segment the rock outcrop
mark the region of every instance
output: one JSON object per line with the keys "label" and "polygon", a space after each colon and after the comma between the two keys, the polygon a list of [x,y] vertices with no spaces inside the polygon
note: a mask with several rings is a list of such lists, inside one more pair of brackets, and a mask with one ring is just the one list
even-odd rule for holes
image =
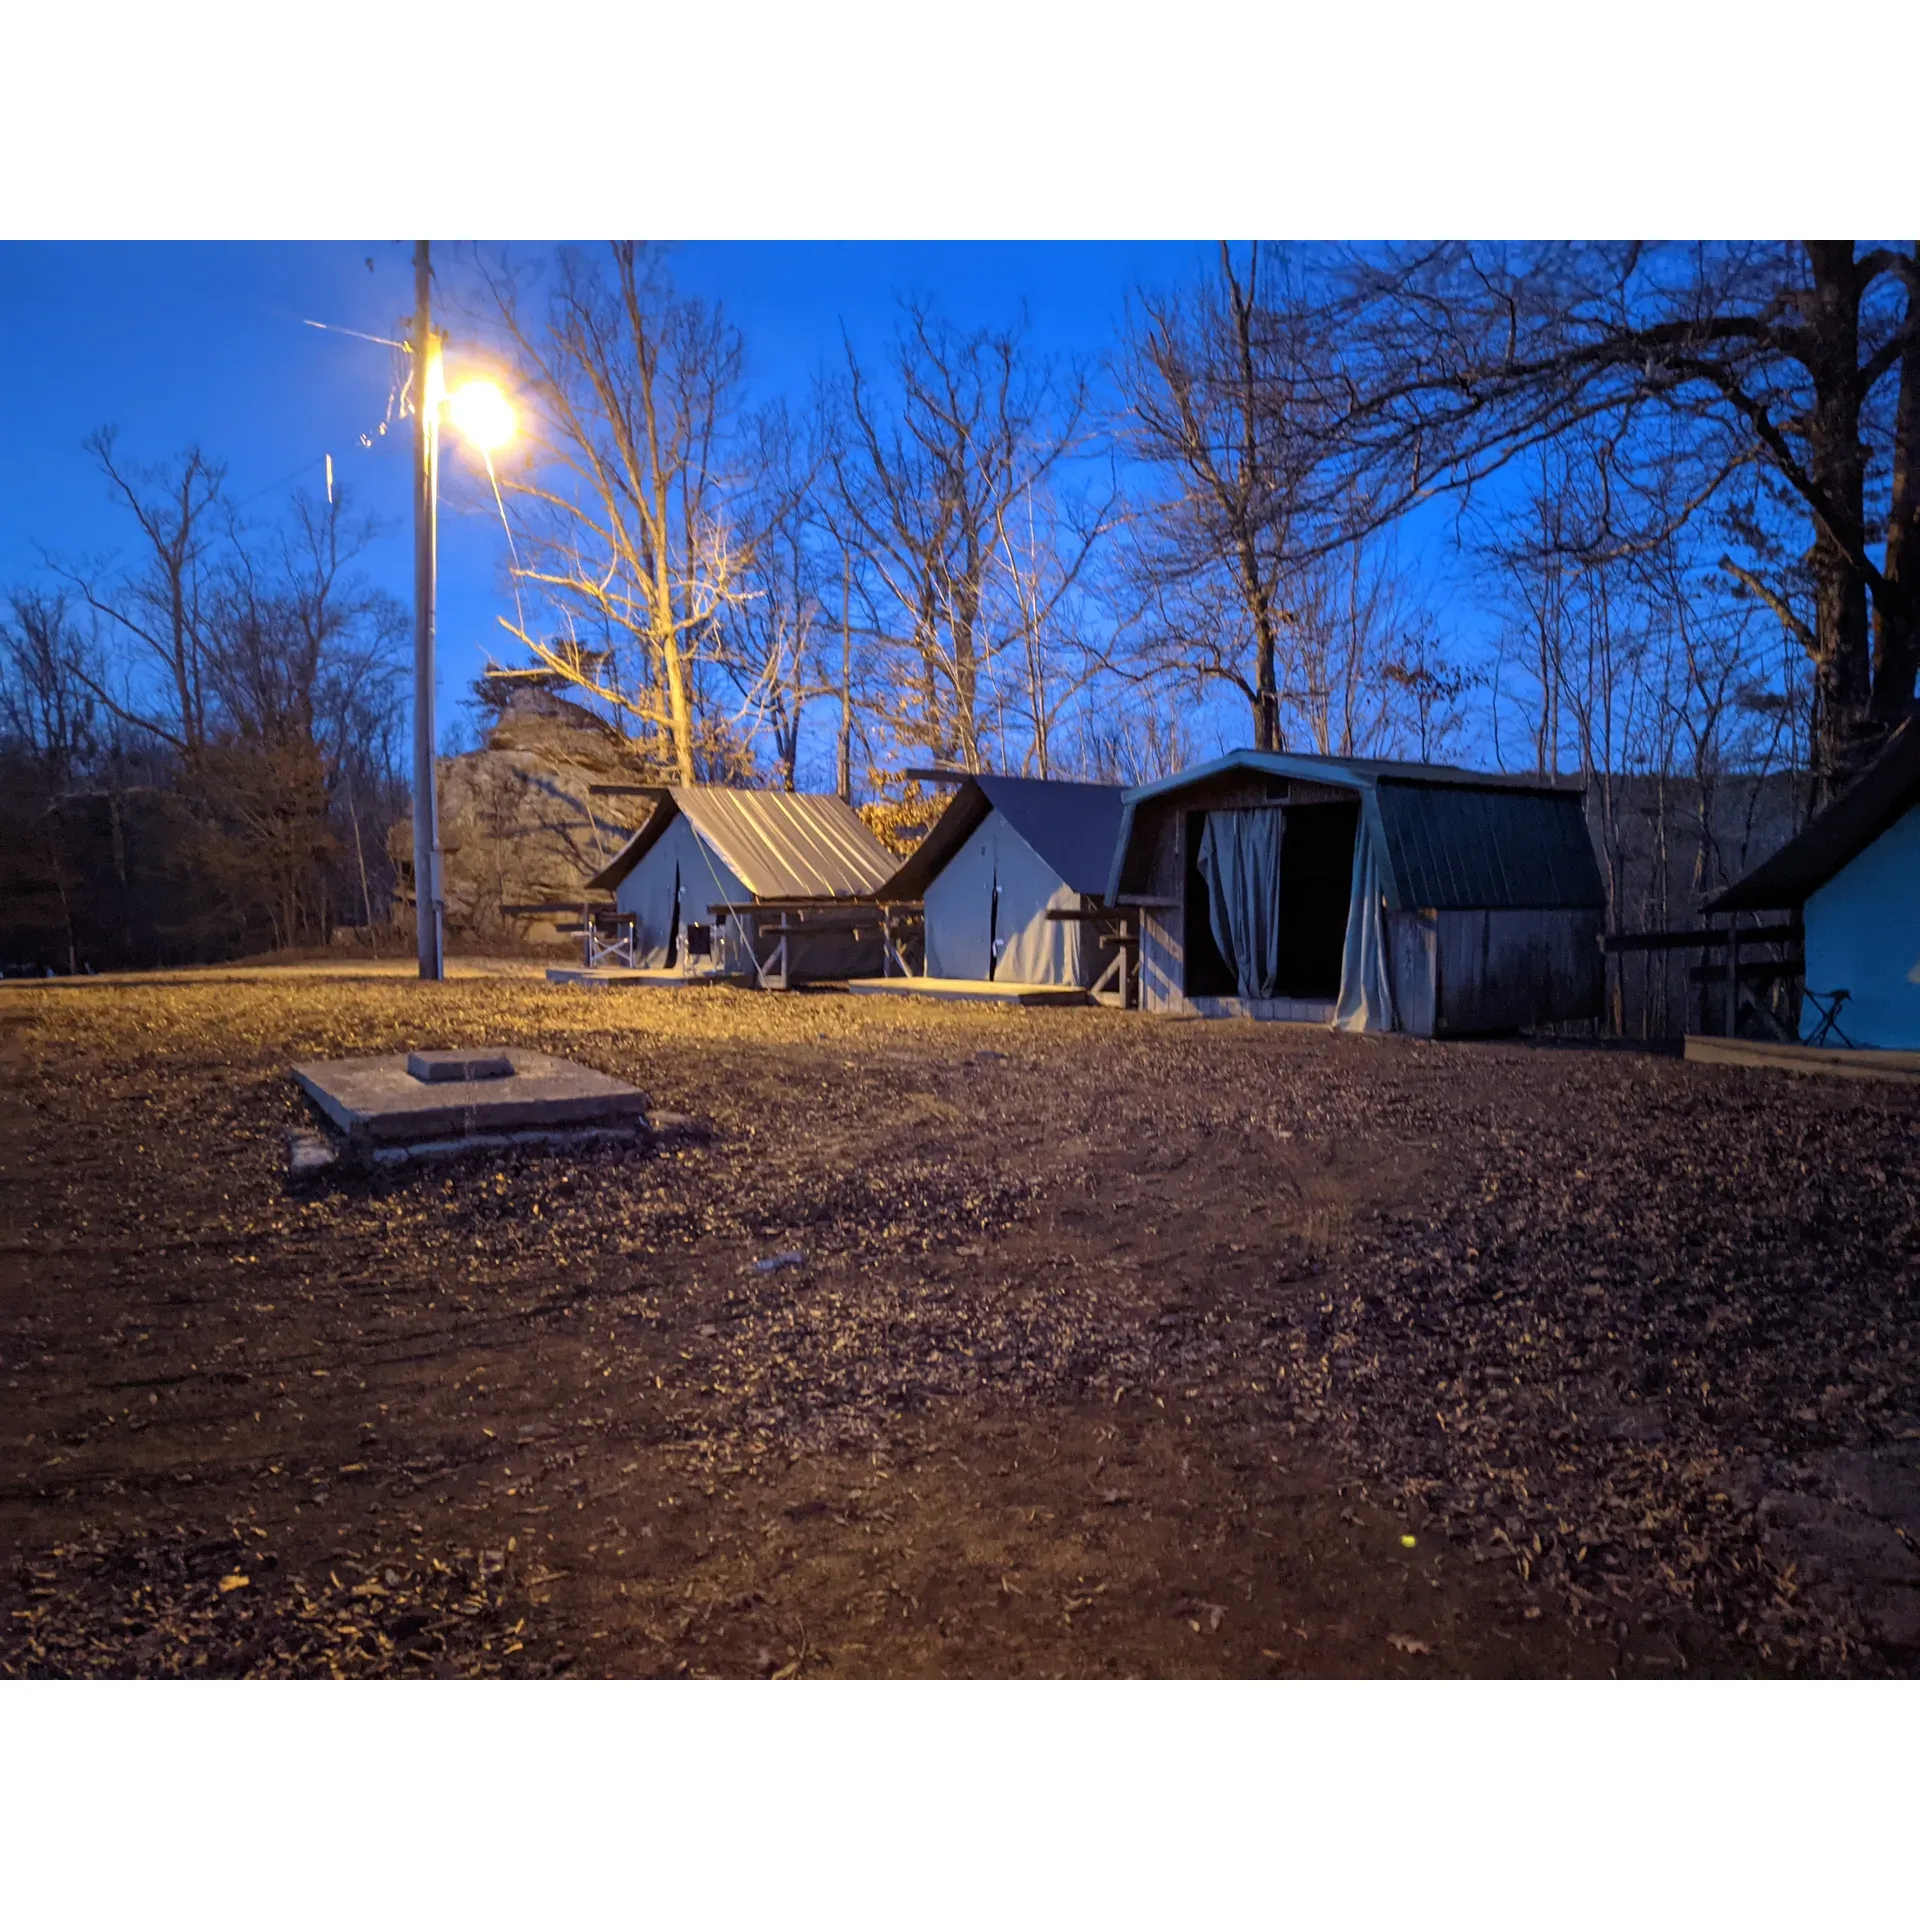
{"label": "rock outcrop", "polygon": [[[586,900],[585,881],[613,856],[645,815],[646,803],[634,797],[592,795],[593,784],[637,784],[659,776],[638,748],[596,715],[537,682],[501,691],[482,681],[482,698],[494,713],[481,749],[437,760],[444,889],[448,936],[476,943],[572,944],[557,928]],[[411,819],[397,825],[390,845],[400,877],[395,920],[410,920],[413,905]],[[523,909],[550,903],[552,910],[540,915]]]}

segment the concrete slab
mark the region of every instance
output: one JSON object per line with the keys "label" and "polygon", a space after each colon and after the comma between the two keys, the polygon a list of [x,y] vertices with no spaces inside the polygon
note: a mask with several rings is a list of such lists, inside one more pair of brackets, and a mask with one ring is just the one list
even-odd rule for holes
{"label": "concrete slab", "polygon": [[418,1080],[407,1072],[407,1054],[396,1054],[297,1064],[293,1077],[328,1119],[356,1145],[406,1143],[533,1127],[572,1126],[643,1117],[649,1097],[628,1083],[568,1061],[519,1049],[505,1049],[513,1070],[507,1078],[431,1083]]}
{"label": "concrete slab", "polygon": [[511,1077],[515,1069],[507,1054],[499,1049],[447,1049],[412,1052],[407,1057],[406,1070],[414,1079],[431,1084]]}
{"label": "concrete slab", "polygon": [[1296,998],[1283,996],[1251,999],[1234,996],[1195,996],[1187,1003],[1204,1019],[1239,1019],[1329,1027],[1337,1004],[1332,1000]]}
{"label": "concrete slab", "polygon": [[849,980],[846,984],[849,993],[942,1001],[973,1001],[1014,1006],[1082,1006],[1091,1004],[1091,994],[1079,987],[1006,982],[975,981],[934,977],[891,977]]}
{"label": "concrete slab", "polygon": [[310,1179],[332,1168],[338,1161],[338,1146],[316,1129],[295,1129],[289,1135],[288,1173],[294,1181]]}
{"label": "concrete slab", "polygon": [[1815,1048],[1804,1045],[1719,1036],[1688,1034],[1683,1048],[1687,1061],[1745,1067],[1769,1066],[1795,1072],[1828,1074],[1843,1077],[1920,1081],[1920,1051],[1865,1048]]}
{"label": "concrete slab", "polygon": [[752,985],[755,977],[749,974],[715,973],[684,974],[677,970],[615,968],[589,969],[578,967],[558,967],[546,969],[546,981],[556,984],[617,988],[690,988],[717,985]]}

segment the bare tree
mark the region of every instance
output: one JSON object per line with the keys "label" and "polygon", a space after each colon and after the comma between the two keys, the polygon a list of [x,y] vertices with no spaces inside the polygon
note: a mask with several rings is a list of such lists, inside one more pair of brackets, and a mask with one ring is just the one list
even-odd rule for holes
{"label": "bare tree", "polygon": [[[1606,508],[1591,533],[1609,552],[1644,547],[1762,471],[1803,529],[1814,584],[1812,618],[1796,628],[1816,671],[1813,766],[1822,789],[1847,779],[1912,702],[1920,645],[1920,252],[1839,241],[1767,244],[1444,246],[1376,251],[1354,261],[1346,277],[1341,411],[1330,436],[1324,488],[1364,481],[1382,518],[1442,489],[1471,495],[1518,456],[1591,422],[1606,445]],[[1749,588],[1785,615],[1786,595],[1749,568]]]}
{"label": "bare tree", "polygon": [[825,651],[829,632],[841,640],[846,607],[831,613],[827,604],[832,588],[841,586],[841,557],[833,554],[818,512],[814,490],[828,459],[825,424],[818,418],[799,424],[783,404],[765,410],[754,420],[750,467],[755,493],[748,513],[755,532],[739,576],[739,591],[726,619],[720,651],[722,666],[742,699],[741,721],[750,737],[764,732],[773,744],[776,779],[789,792],[797,785],[803,719],[808,706],[818,699],[840,695],[845,729],[850,688],[826,677]]}
{"label": "bare tree", "polygon": [[1114,632],[1085,588],[1101,545],[1112,526],[1119,490],[1111,489],[1097,502],[1080,499],[1068,510],[1053,491],[1029,487],[999,510],[997,552],[1018,672],[1005,677],[1016,685],[1021,717],[1017,728],[1002,727],[1003,736],[1025,735],[1023,770],[1043,778],[1053,777],[1056,735],[1063,717],[1112,664]]}
{"label": "bare tree", "polygon": [[63,846],[60,809],[90,770],[100,745],[99,708],[88,682],[98,677],[86,639],[74,628],[64,596],[26,588],[10,595],[8,617],[0,621],[0,751],[18,829],[45,864],[46,883],[57,897],[69,971],[78,971],[79,958],[74,899],[77,878]]}
{"label": "bare tree", "polygon": [[1141,297],[1116,367],[1123,405],[1117,437],[1155,483],[1135,518],[1133,552],[1138,593],[1155,614],[1156,653],[1192,679],[1231,684],[1251,707],[1256,746],[1274,750],[1283,744],[1281,684],[1291,616],[1286,587],[1296,528],[1318,444],[1307,428],[1319,347],[1318,321],[1281,259],[1254,242],[1241,265],[1223,241],[1217,276],[1181,293]]}
{"label": "bare tree", "polygon": [[26,752],[42,768],[49,791],[65,791],[91,758],[98,738],[99,702],[86,683],[101,673],[90,657],[92,650],[75,626],[65,596],[36,589],[18,589],[9,596],[7,615],[0,627],[0,730],[11,745]]}
{"label": "bare tree", "polygon": [[1079,715],[1075,745],[1076,773],[1084,779],[1129,786],[1142,785],[1178,772],[1199,757],[1182,689],[1163,677],[1107,687],[1108,696]]}
{"label": "bare tree", "polygon": [[234,523],[206,602],[203,647],[208,723],[205,740],[183,774],[205,834],[200,855],[241,917],[263,914],[275,945],[286,947],[328,935],[344,848],[336,826],[351,830],[362,907],[372,917],[361,812],[383,790],[392,804],[391,758],[401,700],[400,664],[406,625],[403,609],[355,570],[378,529],[355,515],[345,487],[324,503],[296,495],[286,524],[256,533]]}
{"label": "bare tree", "polygon": [[[1792,658],[1767,644],[1769,622],[1752,601],[1726,592],[1726,576],[1714,557],[1719,531],[1703,517],[1668,512],[1666,500],[1652,499],[1654,537],[1621,551],[1603,537],[1614,478],[1606,437],[1572,429],[1513,474],[1527,482],[1522,498],[1511,485],[1489,499],[1487,531],[1477,544],[1501,615],[1499,709],[1519,711],[1535,771],[1581,782],[1608,891],[1609,931],[1634,931],[1692,917],[1703,897],[1743,867],[1763,813],[1775,843],[1792,824],[1793,807],[1781,804],[1780,776],[1791,755],[1796,697]],[[1641,1027],[1651,1032],[1656,997],[1666,1022],[1670,986],[1665,963],[1638,961]],[[1612,1016],[1620,1031],[1628,1025],[1627,962],[1617,954],[1609,962]]]}
{"label": "bare tree", "polygon": [[1084,441],[1087,405],[1085,376],[1031,358],[1022,327],[964,333],[922,305],[909,305],[884,382],[863,366],[848,343],[840,397],[843,430],[832,459],[834,524],[875,612],[875,710],[896,739],[973,771],[989,765],[1008,720],[1003,651],[1014,650],[1017,677],[1028,686],[1027,642],[1044,645],[1052,633],[1046,621],[1081,562],[1069,554],[1011,571],[1026,503],[1043,502]]}
{"label": "bare tree", "polygon": [[132,683],[158,675],[159,701],[144,700],[128,688],[116,693],[90,681],[91,692],[123,720],[146,730],[188,756],[205,744],[208,714],[206,608],[209,555],[219,531],[217,509],[226,470],[192,446],[169,466],[127,464],[118,454],[115,430],[102,427],[85,441],[114,495],[132,517],[142,542],[135,558],[117,570],[107,563],[57,562],[54,569],[79,589],[86,604],[132,647]]}
{"label": "bare tree", "polygon": [[1426,760],[1459,728],[1458,700],[1477,682],[1472,670],[1448,660],[1421,583],[1402,565],[1392,541],[1357,538],[1292,570],[1287,584],[1289,640],[1278,697],[1281,712],[1316,753],[1373,756],[1411,745]]}
{"label": "bare tree", "polygon": [[656,249],[618,241],[600,262],[563,248],[545,308],[531,313],[519,280],[505,268],[484,270],[494,321],[505,336],[536,417],[534,450],[500,480],[523,507],[515,578],[537,589],[560,618],[559,634],[535,634],[523,618],[506,624],[542,666],[601,703],[640,722],[646,747],[683,783],[697,778],[702,754],[725,761],[730,749],[703,708],[703,668],[717,659],[725,620],[740,600],[753,547],[734,517],[740,489],[729,466],[741,370],[741,341],[717,307],[678,294]]}

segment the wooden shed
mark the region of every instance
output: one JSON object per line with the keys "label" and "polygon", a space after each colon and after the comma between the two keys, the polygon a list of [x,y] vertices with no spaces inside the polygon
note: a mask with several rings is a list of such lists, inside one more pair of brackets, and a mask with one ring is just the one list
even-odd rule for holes
{"label": "wooden shed", "polygon": [[648,790],[649,816],[616,857],[588,883],[596,890],[613,892],[618,912],[633,916],[633,965],[644,970],[681,967],[695,974],[721,973],[782,985],[790,978],[847,978],[882,972],[885,945],[873,896],[899,863],[838,796],[689,785]]}
{"label": "wooden shed", "polygon": [[1804,987],[1801,1010],[1802,1039],[1824,1027],[1852,1046],[1920,1050],[1920,713],[1903,722],[1859,778],[1772,856],[1706,904],[1708,915],[1734,915],[1772,909],[1797,910],[1804,919]]}
{"label": "wooden shed", "polygon": [[1139,910],[1138,996],[1142,1009],[1301,1021],[1427,1036],[1497,1031],[1592,1017],[1602,1011],[1604,892],[1579,793],[1514,778],[1415,763],[1244,750],[1127,794],[1106,898]]}

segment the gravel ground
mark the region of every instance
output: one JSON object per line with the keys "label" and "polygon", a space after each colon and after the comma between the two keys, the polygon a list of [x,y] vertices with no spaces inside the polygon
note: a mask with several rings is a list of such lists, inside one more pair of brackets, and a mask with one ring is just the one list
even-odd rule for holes
{"label": "gravel ground", "polygon": [[[1567,1047],[1378,1041],[1268,1026],[726,992],[593,994],[496,977],[445,986],[269,977],[0,995],[0,1664],[4,1673],[1315,1674],[1889,1673],[1920,1662],[1920,1393],[1914,1363],[1920,1092]],[[303,1057],[485,1042],[542,1048],[621,1075],[704,1123],[705,1141],[284,1181],[285,1130],[309,1121],[285,1068]]]}

